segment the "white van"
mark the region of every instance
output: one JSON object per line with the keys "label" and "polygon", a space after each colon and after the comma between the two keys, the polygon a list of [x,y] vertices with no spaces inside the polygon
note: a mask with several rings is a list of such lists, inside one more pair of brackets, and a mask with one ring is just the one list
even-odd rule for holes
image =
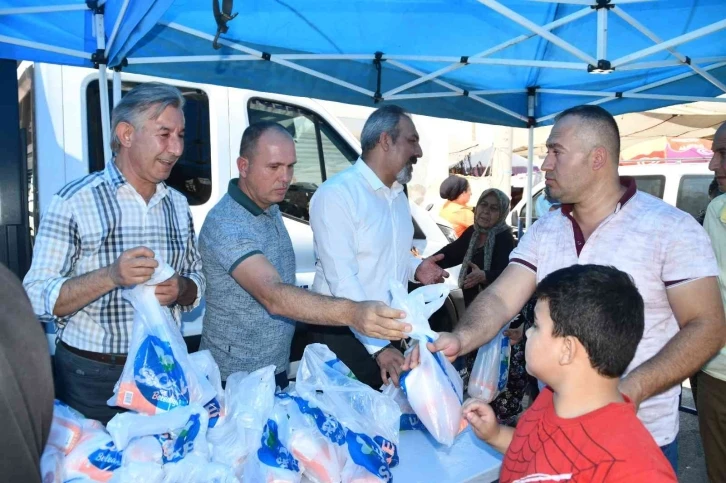
{"label": "white van", "polygon": [[[662,199],[669,204],[691,214],[696,218],[709,204],[708,188],[715,176],[708,168],[708,160],[700,162],[658,162],[629,165],[621,165],[618,172],[622,176],[629,176],[635,179],[638,190],[643,191]],[[542,182],[533,188],[533,199],[532,223],[549,210],[550,204],[545,200],[544,193],[545,184]],[[508,223],[513,229],[514,233],[524,233],[526,206],[526,200],[521,200],[510,213]]]}
{"label": "white van", "polygon": [[[236,162],[242,133],[249,124],[264,120],[279,122],[291,132],[296,143],[297,161],[293,182],[281,207],[285,224],[293,243],[296,257],[297,285],[307,288],[312,284],[315,271],[312,232],[308,223],[310,198],[323,181],[351,165],[359,157],[360,145],[337,118],[331,115],[316,100],[210,85],[206,85],[123,73],[121,78],[124,92],[141,82],[160,81],[177,86],[186,97],[185,116],[186,120],[185,151],[166,182],[188,198],[197,233],[201,227],[206,215],[226,191],[229,180],[238,176]],[[66,183],[104,167],[101,129],[98,72],[91,69],[36,63],[22,63],[18,71],[21,129],[25,130],[27,145],[31,237],[36,231],[39,217],[54,196]],[[427,211],[411,203],[415,235],[414,245],[421,256],[430,256],[449,242]],[[453,271],[449,280],[454,290],[445,309],[452,325],[464,309],[461,291],[455,287],[457,272]],[[186,337],[198,337],[201,332],[203,305],[185,317],[182,331]]]}

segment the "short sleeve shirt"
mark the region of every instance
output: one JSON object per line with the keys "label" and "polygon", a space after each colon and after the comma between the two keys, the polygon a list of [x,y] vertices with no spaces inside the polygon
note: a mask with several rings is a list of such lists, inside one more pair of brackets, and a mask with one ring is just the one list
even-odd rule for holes
{"label": "short sleeve shirt", "polygon": [[[721,195],[713,200],[708,206],[704,223],[704,227],[709,236],[713,246],[719,269],[719,286],[723,303],[726,307],[726,195]],[[711,376],[716,378],[722,381],[726,381],[726,347],[725,347],[704,366],[702,370]]]}
{"label": "short sleeve shirt", "polygon": [[[595,264],[612,266],[627,273],[633,278],[645,304],[645,326],[643,338],[626,373],[656,355],[680,329],[667,299],[667,289],[700,278],[719,275],[711,244],[706,233],[693,217],[644,192],[636,191],[635,180],[623,177],[621,182],[627,189],[613,213],[604,220],[586,241],[577,223],[571,215],[572,207],[567,205],[540,218],[528,231],[510,257],[510,263],[516,263],[535,271],[538,282],[554,271],[576,264]],[[660,446],[673,442],[678,431],[678,399],[680,387],[676,386],[661,394],[644,401],[637,414]]]}
{"label": "short sleeve shirt", "polygon": [[207,215],[199,237],[199,248],[203,262],[203,269],[208,281],[205,297],[206,307],[202,332],[201,349],[209,349],[220,367],[222,379],[226,380],[231,373],[239,371],[253,371],[271,364],[276,365],[276,374],[286,370],[289,362],[290,348],[295,328],[295,320],[273,315],[249,293],[241,287],[231,275],[238,265],[251,256],[261,254],[275,267],[284,283],[295,284],[295,258],[292,243],[276,204],[263,211],[237,187],[237,178],[229,183],[228,192]]}

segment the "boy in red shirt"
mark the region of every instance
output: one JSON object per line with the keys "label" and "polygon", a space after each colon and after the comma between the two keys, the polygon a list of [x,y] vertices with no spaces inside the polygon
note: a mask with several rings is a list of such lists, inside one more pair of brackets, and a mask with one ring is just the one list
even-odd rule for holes
{"label": "boy in red shirt", "polygon": [[504,454],[500,477],[500,483],[519,482],[619,482],[646,483],[678,481],[671,466],[651,436],[637,417],[634,405],[618,391],[619,380],[632,360],[644,329],[644,302],[629,275],[614,268],[595,265],[575,265],[550,273],[537,287],[534,326],[528,329],[525,353],[528,372],[547,385],[533,404],[521,417],[516,429],[498,425],[490,405],[472,398],[464,405],[463,414],[478,437]]}

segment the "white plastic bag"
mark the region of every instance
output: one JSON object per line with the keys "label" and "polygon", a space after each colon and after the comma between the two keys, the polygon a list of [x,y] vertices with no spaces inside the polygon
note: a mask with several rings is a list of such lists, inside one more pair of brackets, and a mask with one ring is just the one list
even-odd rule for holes
{"label": "white plastic bag", "polygon": [[502,392],[506,389],[507,384],[511,350],[509,338],[504,335],[504,328],[490,341],[479,348],[472,370],[467,391],[469,396],[481,399],[488,403],[492,401]]}
{"label": "white plastic bag", "polygon": [[391,398],[398,404],[401,411],[400,423],[399,427],[400,431],[419,430],[425,430],[425,427],[411,406],[404,392],[400,387],[396,387],[392,384],[389,384],[383,387],[382,393]]}
{"label": "white plastic bag", "polygon": [[404,286],[399,282],[395,280],[391,280],[389,286],[392,297],[391,307],[402,310],[406,313],[406,317],[403,321],[412,325],[412,330],[407,334],[416,339],[420,339],[425,337],[429,337],[433,339],[437,338],[437,334],[431,330],[428,320],[432,314],[442,307],[450,291],[446,284],[436,284],[420,287],[416,289],[409,294]]}
{"label": "white plastic bag", "polygon": [[441,284],[422,287],[408,294],[399,282],[391,281],[390,285],[392,300],[391,306],[406,311],[413,327],[410,335],[419,342],[420,354],[420,365],[401,376],[401,386],[411,407],[432,436],[441,444],[451,446],[462,428],[461,408],[463,400],[463,381],[449,361],[440,353],[432,354],[425,345],[435,340],[439,336],[429,328],[428,317],[442,306],[448,293],[448,288]]}
{"label": "white plastic bag", "polygon": [[123,465],[113,473],[112,477],[108,483],[136,483],[140,482],[149,483],[162,483],[164,480],[164,471],[161,465],[147,462],[135,462],[128,465]]}
{"label": "white plastic bag", "polygon": [[241,477],[247,457],[259,447],[264,426],[272,411],[274,404],[274,394],[276,389],[274,366],[268,366],[250,374],[239,372],[231,374],[227,379],[225,394],[225,401],[226,413],[225,418],[214,427],[209,429],[207,437],[213,448],[212,453],[212,461],[231,467],[237,476]]}
{"label": "white plastic bag", "polygon": [[133,305],[135,312],[128,358],[114,392],[114,396],[108,401],[108,405],[123,407],[134,411],[151,415],[162,413],[195,402],[203,405],[215,398],[215,390],[206,378],[200,378],[191,366],[185,342],[168,309],[161,307],[155,295],[155,285],[150,284],[162,282],[169,272],[169,265],[160,263],[151,281],[123,291],[123,297]]}
{"label": "white plastic bag", "polygon": [[287,410],[286,405],[276,398],[272,413],[265,424],[259,447],[246,462],[243,477],[244,483],[260,483],[264,482],[277,483],[300,483],[302,476],[302,469],[299,462],[290,451],[288,445],[293,431]]}
{"label": "white plastic bag", "polygon": [[389,481],[391,477],[389,468],[398,464],[397,446],[399,439],[400,408],[393,400],[364,384],[350,377],[350,369],[331,352],[324,344],[312,344],[307,346],[298,369],[295,388],[301,397],[333,416],[346,428],[346,442],[349,458],[342,475],[344,481],[352,481],[369,473],[384,481]]}
{"label": "white plastic bag", "polygon": [[208,423],[208,411],[199,404],[195,404],[174,409],[166,413],[153,416],[128,412],[118,414],[111,419],[106,428],[112,437],[117,448],[123,451],[132,439],[147,436],[157,436],[164,447],[164,462],[171,460],[181,459],[188,452],[195,451],[207,454],[206,441],[206,434]]}
{"label": "white plastic bag", "polygon": [[64,461],[64,472],[67,481],[77,478],[98,482],[106,482],[110,480],[114,471],[120,467],[122,462],[122,452],[116,448],[110,435],[102,430],[92,430],[86,431],[84,428],[84,433],[79,442],[75,447],[66,457]]}
{"label": "white plastic bag", "polygon": [[65,481],[64,470],[64,461],[65,455],[63,451],[52,445],[47,445],[45,448],[40,460],[40,465],[41,481],[44,483],[62,483]]}
{"label": "white plastic bag", "polygon": [[347,459],[347,450],[345,446],[345,429],[335,417],[322,411],[300,397],[295,392],[276,394],[276,403],[284,407],[289,419],[288,432],[280,432],[281,440],[301,465],[304,477],[313,483],[340,483],[342,470]]}
{"label": "white plastic bag", "polygon": [[83,422],[86,418],[82,414],[60,401],[54,400],[53,418],[47,444],[55,447],[59,449],[65,454],[69,453],[81,439],[83,428]]}
{"label": "white plastic bag", "polygon": [[205,404],[205,408],[209,411],[209,427],[213,429],[224,414],[224,391],[222,387],[221,376],[219,368],[210,351],[208,350],[202,350],[189,355],[190,361],[193,367],[197,373],[198,377],[205,377],[210,383],[215,390],[216,395],[212,400]]}

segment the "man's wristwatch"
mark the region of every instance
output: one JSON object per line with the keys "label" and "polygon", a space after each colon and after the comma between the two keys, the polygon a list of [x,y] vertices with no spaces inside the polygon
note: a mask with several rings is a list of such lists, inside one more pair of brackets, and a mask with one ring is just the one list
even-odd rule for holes
{"label": "man's wristwatch", "polygon": [[393,347],[392,344],[389,343],[389,344],[385,346],[376,352],[371,355],[372,358],[377,361],[377,357],[385,350]]}

